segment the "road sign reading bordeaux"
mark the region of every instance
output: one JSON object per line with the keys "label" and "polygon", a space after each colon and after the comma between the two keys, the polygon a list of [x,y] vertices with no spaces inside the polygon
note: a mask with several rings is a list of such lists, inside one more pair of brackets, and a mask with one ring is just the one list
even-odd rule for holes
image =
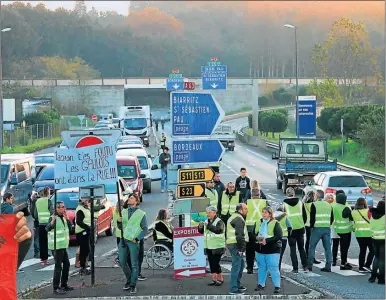
{"label": "road sign reading bordeaux", "polygon": [[201,67],[202,79],[202,89],[205,90],[226,90],[227,82],[227,66],[225,65],[219,65],[219,63],[208,63],[207,67],[206,65]]}
{"label": "road sign reading bordeaux", "polygon": [[166,79],[166,89],[167,91],[171,91],[184,90],[184,79],[182,75],[183,74],[177,73],[171,73],[173,74],[169,74],[169,78]]}
{"label": "road sign reading bordeaux", "polygon": [[218,140],[211,140],[176,140],[172,141],[172,164],[185,164],[208,163],[215,162],[219,161],[223,154],[225,150],[220,141]]}
{"label": "road sign reading bordeaux", "polygon": [[172,92],[170,96],[172,129],[172,136],[208,136],[212,134],[225,115],[225,113],[212,95],[208,93],[196,93],[176,92]]}
{"label": "road sign reading bordeaux", "polygon": [[199,197],[203,197],[205,194],[205,183],[199,183],[195,184],[179,185],[177,187],[177,198],[180,199],[185,199]]}
{"label": "road sign reading bordeaux", "polygon": [[196,168],[194,169],[179,169],[178,172],[178,183],[182,184],[187,183],[205,182],[208,181],[212,180],[215,174],[212,168]]}

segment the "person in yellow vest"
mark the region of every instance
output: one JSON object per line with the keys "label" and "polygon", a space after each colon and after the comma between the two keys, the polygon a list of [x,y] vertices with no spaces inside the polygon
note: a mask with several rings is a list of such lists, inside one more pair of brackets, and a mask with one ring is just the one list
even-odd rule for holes
{"label": "person in yellow vest", "polygon": [[[354,233],[358,243],[360,249],[359,256],[359,272],[371,272],[371,266],[373,261],[374,255],[374,250],[371,237],[372,235],[370,225],[369,209],[365,198],[361,197],[357,201],[354,209],[351,214],[351,221],[353,221],[353,225]],[[369,252],[366,260],[366,254],[368,248]]]}
{"label": "person in yellow vest", "polygon": [[[308,255],[310,239],[311,235],[310,218],[310,212],[311,206],[313,202],[318,200],[318,198],[317,194],[313,191],[309,191],[304,197],[303,199],[303,203],[306,211],[307,217],[307,219],[305,223],[306,239],[305,244],[305,249],[306,255]],[[320,262],[315,259],[313,263],[314,264],[320,264]]]}
{"label": "person in yellow vest", "polygon": [[248,212],[247,204],[243,203],[236,204],[235,212],[229,217],[226,229],[226,244],[231,254],[232,260],[232,266],[231,270],[230,279],[229,294],[234,295],[242,295],[246,293],[247,288],[241,285],[241,280],[244,268],[244,260],[243,256],[246,250],[246,244],[249,240],[245,219]]}
{"label": "person in yellow vest", "polygon": [[332,261],[331,242],[331,231],[330,227],[333,223],[334,219],[333,209],[329,203],[323,200],[324,198],[324,192],[319,190],[317,192],[318,201],[313,202],[310,208],[310,226],[311,230],[310,245],[308,255],[308,267],[309,271],[312,271],[312,267],[315,262],[315,251],[318,243],[321,239],[323,246],[326,260],[325,267],[320,269],[323,272],[331,272]]}
{"label": "person in yellow vest", "polygon": [[167,209],[161,209],[158,213],[153,232],[153,238],[154,242],[158,244],[162,244],[168,247],[171,252],[173,252],[173,228],[172,224],[168,221],[168,213]]}
{"label": "person in yellow vest", "polygon": [[75,214],[76,214],[75,219],[75,231],[77,242],[79,246],[79,261],[81,270],[80,271],[80,275],[89,275],[91,270],[87,269],[86,261],[87,263],[87,258],[90,252],[90,242],[91,220],[91,214],[89,206],[89,200],[85,199],[80,199],[77,206]]}
{"label": "person in yellow vest", "polygon": [[279,268],[280,255],[281,251],[282,230],[279,222],[274,217],[272,207],[265,207],[263,210],[261,219],[257,220],[254,232],[255,236],[254,238],[255,242],[256,258],[258,266],[258,284],[254,291],[261,291],[265,289],[266,281],[268,273],[271,275],[272,282],[274,286],[274,293],[280,293],[281,280]]}
{"label": "person in yellow vest", "polygon": [[50,194],[50,187],[45,187],[41,192],[41,197],[36,200],[35,206],[35,210],[34,215],[37,216],[39,223],[39,247],[41,263],[44,265],[49,265],[48,258],[48,235],[46,229],[50,216],[54,213],[52,202],[49,200]]}
{"label": "person in yellow vest", "polygon": [[239,204],[240,200],[240,192],[235,190],[235,185],[233,182],[229,182],[227,185],[226,189],[223,193],[221,200],[219,197],[219,213],[220,217],[226,226],[227,226],[230,215],[233,214],[236,209],[236,206]]}
{"label": "person in yellow vest", "polygon": [[293,268],[292,273],[298,273],[298,260],[297,256],[296,249],[297,248],[299,252],[303,269],[304,271],[308,271],[307,264],[307,256],[305,252],[304,246],[304,242],[305,224],[307,220],[307,216],[305,208],[303,203],[295,195],[295,190],[291,187],[286,189],[286,194],[287,198],[283,200],[285,210],[286,214],[292,225],[292,231],[288,238],[288,242],[290,249],[290,254]]}
{"label": "person in yellow vest", "polygon": [[219,199],[218,194],[215,188],[214,187],[214,181],[212,180],[206,183],[205,195],[210,199],[210,206],[218,207],[218,203]]}
{"label": "person in yellow vest", "polygon": [[[49,222],[46,226],[46,230],[48,233],[48,246],[50,250],[54,251],[54,257],[55,263],[53,281],[53,293],[60,295],[75,289],[67,284],[69,275],[70,262],[67,251],[69,244],[69,235],[72,225],[67,216],[64,202],[58,201],[56,204],[56,213],[49,218]],[[56,229],[56,235],[54,234]]]}
{"label": "person in yellow vest", "polygon": [[166,146],[166,141],[167,139],[165,133],[163,132],[162,134],[160,143],[162,151]]}
{"label": "person in yellow vest", "polygon": [[[140,243],[144,238],[147,233],[148,229],[146,213],[137,206],[140,202],[138,195],[133,193],[129,197],[128,201],[124,204],[124,208],[122,212],[122,217],[119,217],[117,222],[118,228],[123,228],[123,237],[121,240],[119,247],[119,261],[126,278],[126,282],[123,288],[124,290],[128,290],[130,294],[136,294],[137,290],[136,286],[139,274],[139,263],[138,265],[140,247]],[[128,257],[130,257],[131,267],[128,263]]]}
{"label": "person in yellow vest", "polygon": [[[332,245],[332,266],[336,266],[337,264],[337,256],[339,248],[340,241],[340,237],[339,236],[336,232],[334,226],[332,226],[334,225],[330,226]],[[326,193],[325,196],[324,200],[330,204],[332,208],[335,202],[336,204],[335,196],[333,193]]]}
{"label": "person in yellow vest", "polygon": [[385,200],[378,201],[377,207],[371,210],[372,216],[370,220],[370,226],[372,234],[372,239],[374,248],[375,258],[373,264],[372,272],[369,282],[372,283],[378,278],[378,284],[385,284]]}
{"label": "person in yellow vest", "polygon": [[[119,248],[120,241],[122,237],[122,232],[120,228],[119,230],[117,223],[119,216],[119,203],[117,202],[115,209],[114,207],[113,216],[113,221],[114,231],[116,238],[117,247]],[[117,253],[117,257],[113,260],[114,264],[118,265],[119,263],[119,257]],[[121,198],[120,203],[120,207],[122,208],[124,204],[124,202]]]}
{"label": "person in yellow vest", "polygon": [[347,197],[344,193],[340,193],[336,195],[336,203],[333,204],[334,219],[334,223],[333,223],[335,231],[339,235],[340,239],[341,260],[341,264],[340,269],[343,270],[351,270],[352,267],[347,261],[348,252],[351,242],[352,223],[350,219],[351,218],[351,208],[347,204]]}
{"label": "person in yellow vest", "polygon": [[276,209],[274,213],[275,218],[279,223],[281,227],[282,231],[282,241],[281,239],[282,245],[280,255],[279,266],[279,270],[281,270],[281,268],[282,258],[286,249],[288,240],[288,236],[290,235],[292,230],[292,226],[288,218],[284,207],[283,204],[279,204]]}
{"label": "person in yellow vest", "polygon": [[252,199],[248,199],[246,202],[248,209],[248,213],[246,219],[246,223],[249,237],[249,241],[246,246],[246,254],[247,274],[253,274],[253,268],[255,260],[255,243],[252,237],[256,221],[261,219],[262,213],[263,208],[269,205],[264,194],[263,196],[256,180],[254,180],[251,184],[253,187],[250,193]]}
{"label": "person in yellow vest", "polygon": [[208,216],[208,220],[204,223],[200,223],[198,229],[199,232],[204,234],[204,248],[207,255],[211,273],[212,281],[207,285],[212,286],[220,286],[223,284],[224,280],[220,264],[221,257],[225,252],[225,225],[221,219],[217,215],[217,208],[214,206],[209,206],[206,210]]}

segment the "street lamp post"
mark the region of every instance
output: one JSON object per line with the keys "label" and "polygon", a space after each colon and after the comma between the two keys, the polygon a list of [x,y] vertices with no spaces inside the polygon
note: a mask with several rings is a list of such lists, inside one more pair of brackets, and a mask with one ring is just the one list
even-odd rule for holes
{"label": "street lamp post", "polygon": [[299,127],[298,129],[299,123],[298,104],[298,54],[297,35],[297,26],[289,24],[285,24],[284,27],[292,29],[294,29],[295,41],[295,64],[296,88],[296,131],[296,135],[298,139],[299,137]]}
{"label": "street lamp post", "polygon": [[[8,32],[12,29],[8,27],[7,28],[1,29],[0,32],[0,169],[1,167],[1,152],[3,149],[4,144],[3,137],[3,97],[2,86],[3,82],[2,75],[2,35],[3,32]],[[2,27],[1,22],[1,0],[0,3],[0,28]]]}

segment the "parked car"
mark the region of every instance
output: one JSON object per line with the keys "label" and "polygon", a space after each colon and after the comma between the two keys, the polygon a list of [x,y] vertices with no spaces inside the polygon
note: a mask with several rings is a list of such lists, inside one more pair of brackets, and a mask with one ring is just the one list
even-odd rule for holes
{"label": "parked car", "polygon": [[152,189],[151,184],[152,181],[157,181],[161,179],[161,174],[160,169],[156,162],[158,162],[158,157],[154,157],[149,154],[146,149],[121,148],[117,148],[117,156],[136,156],[139,162],[141,174],[146,176],[143,179],[143,189],[150,194]]}
{"label": "parked car", "polygon": [[119,128],[120,120],[119,118],[113,118],[112,120],[112,124],[116,127],[114,128]]}
{"label": "parked car", "polygon": [[39,172],[48,164],[54,164],[55,162],[55,154],[53,153],[46,153],[48,154],[43,154],[35,155],[35,168],[37,176],[38,176]]}
{"label": "parked car", "polygon": [[138,158],[134,156],[117,156],[118,176],[123,178],[126,182],[131,188],[134,193],[138,194],[141,202],[143,201],[143,179],[145,179],[145,175],[141,173],[140,163]]}
{"label": "parked car", "polygon": [[48,186],[51,190],[51,194],[54,190],[54,164],[48,164],[42,168],[39,173],[34,184],[33,185],[33,190],[38,193],[43,189]]}
{"label": "parked car", "polygon": [[358,198],[363,197],[365,198],[369,207],[373,207],[373,200],[372,191],[369,187],[366,181],[362,175],[356,172],[340,171],[332,171],[328,172],[321,172],[315,175],[312,181],[308,182],[305,188],[304,187],[304,192],[321,190],[325,193],[336,193],[337,190],[343,190],[347,196],[347,200],[350,206],[354,207],[356,202]]}
{"label": "parked car", "polygon": [[[117,184],[113,183],[108,183],[110,184],[105,184],[105,193],[107,198],[113,206],[116,206],[118,200],[117,189]],[[120,177],[118,183],[120,199],[124,200],[125,202],[127,199],[129,194],[133,193],[133,191],[129,184],[126,182],[124,178]]]}
{"label": "parked car", "polygon": [[3,154],[1,157],[0,182],[1,201],[5,192],[11,192],[14,196],[14,200],[13,205],[15,212],[22,211],[26,216],[29,215],[29,207],[30,201],[29,201],[33,191],[33,185],[36,179],[35,162],[34,156],[31,154]]}
{"label": "parked car", "polygon": [[142,148],[145,148],[142,141],[140,137],[135,136],[131,136],[129,135],[127,136],[121,136],[118,141],[118,147],[133,145],[135,146],[135,145]]}
{"label": "parked car", "polygon": [[[78,204],[79,200],[79,190],[78,186],[73,188],[68,188],[57,190],[57,201],[63,201],[66,208],[67,215],[71,221],[72,227],[70,233],[70,241],[76,240],[75,230],[75,226],[76,208]],[[113,206],[110,202],[105,196],[101,201],[101,205],[105,207],[99,211],[99,215],[95,223],[95,243],[99,235],[105,232],[107,236],[112,236],[114,231],[113,222]],[[54,196],[51,196],[50,200],[54,206]]]}

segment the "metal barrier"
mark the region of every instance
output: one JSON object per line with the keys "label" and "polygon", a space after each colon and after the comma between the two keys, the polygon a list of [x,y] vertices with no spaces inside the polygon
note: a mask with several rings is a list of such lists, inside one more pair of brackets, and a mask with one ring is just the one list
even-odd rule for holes
{"label": "metal barrier", "polygon": [[[379,181],[379,186],[381,182],[385,182],[385,174],[377,173],[378,172],[373,172],[355,167],[351,166],[341,163],[338,162],[337,165],[338,165],[338,169],[344,171],[351,171],[356,172],[362,175],[364,177]],[[266,141],[265,142],[265,146],[267,150],[272,149],[278,150],[279,148],[278,144]],[[243,132],[242,136],[246,135],[243,131],[245,127],[239,130]],[[258,139],[260,138],[256,137],[254,138]]]}

